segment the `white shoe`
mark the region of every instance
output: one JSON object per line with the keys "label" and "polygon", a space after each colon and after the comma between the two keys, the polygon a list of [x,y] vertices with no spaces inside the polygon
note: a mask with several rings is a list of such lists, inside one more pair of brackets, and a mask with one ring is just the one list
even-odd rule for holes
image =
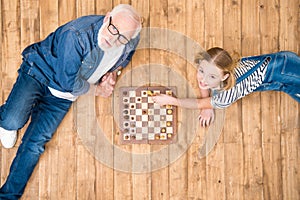
{"label": "white shoe", "polygon": [[17,131],[15,130],[6,130],[1,127],[0,128],[0,139],[3,147],[6,148],[11,148],[15,145],[17,138]]}

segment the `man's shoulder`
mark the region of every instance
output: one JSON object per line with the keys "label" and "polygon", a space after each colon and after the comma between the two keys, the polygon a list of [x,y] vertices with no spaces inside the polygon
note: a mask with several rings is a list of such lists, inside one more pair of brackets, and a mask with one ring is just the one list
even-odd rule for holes
{"label": "man's shoulder", "polygon": [[66,24],[77,28],[78,29],[84,29],[86,27],[90,27],[92,25],[99,24],[101,26],[103,23],[104,16],[100,15],[85,15],[87,16],[82,16],[78,18],[73,20]]}

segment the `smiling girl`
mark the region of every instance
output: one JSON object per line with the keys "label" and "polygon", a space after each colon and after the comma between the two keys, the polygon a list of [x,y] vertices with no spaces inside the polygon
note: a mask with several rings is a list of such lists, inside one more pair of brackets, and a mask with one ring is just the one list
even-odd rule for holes
{"label": "smiling girl", "polygon": [[200,89],[201,97],[200,99],[182,99],[173,97],[166,95],[153,96],[153,101],[161,105],[172,105],[194,109],[201,109],[199,119],[202,126],[208,126],[214,119],[213,108],[226,108],[239,99],[255,91],[267,91],[269,90],[282,91],[288,94],[297,101],[300,102],[300,57],[295,53],[287,51],[248,57],[244,57],[237,61],[234,61],[227,51],[219,47],[215,47],[203,52],[198,53],[195,58],[195,62],[198,66],[197,77],[198,85]]}

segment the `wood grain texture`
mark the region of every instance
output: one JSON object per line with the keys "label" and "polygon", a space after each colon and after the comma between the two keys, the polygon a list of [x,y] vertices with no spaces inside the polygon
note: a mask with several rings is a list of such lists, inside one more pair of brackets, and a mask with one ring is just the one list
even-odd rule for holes
{"label": "wood grain texture", "polygon": [[[186,199],[237,199],[241,200],[256,199],[300,199],[300,176],[299,172],[300,160],[300,105],[285,93],[271,92],[254,93],[240,100],[225,110],[225,119],[215,145],[206,157],[199,159],[198,154],[209,132],[209,128],[200,128],[197,120],[198,110],[178,109],[178,127],[180,131],[180,147],[174,151],[174,146],[154,145],[120,145],[117,120],[118,112],[118,90],[108,99],[90,96],[79,98],[63,121],[53,138],[48,144],[27,186],[22,200],[94,200]],[[28,45],[43,39],[60,25],[78,17],[91,14],[99,14],[104,15],[116,5],[126,3],[133,5],[143,18],[143,28],[141,36],[146,44],[146,48],[138,49],[128,67],[122,71],[117,87],[126,86],[157,85],[176,86],[179,97],[200,97],[196,79],[196,68],[192,60],[195,51],[193,43],[205,49],[215,46],[222,46],[230,52],[245,56],[284,50],[288,50],[300,53],[299,23],[300,11],[299,0],[217,0],[213,1],[197,0],[103,0],[99,1],[93,0],[14,0],[6,1],[2,0],[0,6],[0,42],[0,89],[0,102],[4,103],[15,81],[21,60],[21,52]],[[19,131],[19,136],[15,149],[0,149],[0,183],[3,184],[9,172],[9,168],[27,125]],[[119,152],[127,152],[129,156],[125,160],[120,159]],[[104,139],[112,145],[102,149]],[[134,155],[152,155],[142,160]],[[176,151],[184,150],[181,156],[174,157]],[[164,150],[158,161],[155,153]],[[106,155],[109,164],[103,162],[101,156]],[[137,169],[148,169],[141,173],[133,173]],[[103,135],[98,134],[97,127],[103,129]],[[82,134],[82,128],[88,128],[86,135]],[[127,167],[123,172],[120,164]],[[157,168],[162,162],[167,164]],[[83,110],[87,113],[77,113]]]}

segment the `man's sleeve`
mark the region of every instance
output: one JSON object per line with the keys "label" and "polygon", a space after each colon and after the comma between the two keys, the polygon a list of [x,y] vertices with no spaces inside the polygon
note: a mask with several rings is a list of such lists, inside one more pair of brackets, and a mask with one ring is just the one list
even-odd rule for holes
{"label": "man's sleeve", "polygon": [[69,92],[76,96],[77,96],[88,91],[89,87],[89,84],[79,76],[79,71],[81,64],[83,51],[79,41],[79,39],[75,32],[71,31],[66,31],[60,35],[57,48],[57,72],[56,77],[57,75],[57,80],[60,80],[60,86],[67,92]]}

